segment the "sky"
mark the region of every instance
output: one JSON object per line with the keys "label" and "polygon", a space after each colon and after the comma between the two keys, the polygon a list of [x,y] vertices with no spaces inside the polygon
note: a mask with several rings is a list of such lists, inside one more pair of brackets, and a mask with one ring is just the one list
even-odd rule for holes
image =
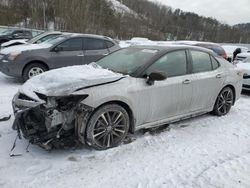
{"label": "sky", "polygon": [[230,25],[232,25],[240,23],[249,23],[250,21],[250,0],[150,0],[154,2],[158,1],[169,6],[170,6],[175,9],[178,8],[184,11],[187,11],[196,13],[202,16],[211,17],[215,18],[221,22],[226,23]]}

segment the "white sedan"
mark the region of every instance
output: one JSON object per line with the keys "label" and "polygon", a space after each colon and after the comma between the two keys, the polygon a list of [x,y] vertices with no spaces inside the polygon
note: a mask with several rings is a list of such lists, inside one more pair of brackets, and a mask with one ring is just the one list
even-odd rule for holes
{"label": "white sedan", "polygon": [[47,149],[66,144],[70,140],[77,141],[97,149],[107,149],[121,144],[129,132],[133,133],[139,129],[154,127],[197,116],[211,111],[216,115],[221,116],[226,115],[239,97],[242,87],[242,73],[239,69],[211,51],[204,48],[180,45],[176,46],[171,45],[162,47],[158,46],[137,46],[121,49],[99,60],[96,64],[68,67],[50,71],[34,77],[25,83],[13,99],[13,106],[15,117],[13,128],[19,132],[32,143],[37,144]]}

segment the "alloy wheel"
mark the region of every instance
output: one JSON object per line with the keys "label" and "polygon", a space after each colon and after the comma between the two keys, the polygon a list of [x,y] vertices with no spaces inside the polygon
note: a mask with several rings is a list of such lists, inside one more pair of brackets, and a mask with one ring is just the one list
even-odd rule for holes
{"label": "alloy wheel", "polygon": [[94,126],[93,131],[93,138],[95,143],[102,148],[108,148],[112,147],[116,145],[123,140],[125,133],[126,135],[127,129],[127,121],[124,115],[121,111],[106,111],[99,116]]}
{"label": "alloy wheel", "polygon": [[217,99],[216,109],[218,113],[218,115],[225,115],[230,111],[231,107],[233,104],[234,96],[233,92],[231,88],[225,88],[219,95]]}
{"label": "alloy wheel", "polygon": [[38,75],[43,73],[44,71],[42,68],[38,67],[33,67],[29,70],[28,74],[29,78],[31,78]]}

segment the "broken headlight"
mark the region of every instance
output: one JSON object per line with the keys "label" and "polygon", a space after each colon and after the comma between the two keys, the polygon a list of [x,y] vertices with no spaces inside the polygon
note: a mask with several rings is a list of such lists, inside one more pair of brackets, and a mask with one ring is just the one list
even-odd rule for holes
{"label": "broken headlight", "polygon": [[71,109],[77,105],[77,104],[89,96],[87,95],[69,95],[71,96],[57,97],[55,98],[57,105],[57,106],[60,111],[67,111]]}

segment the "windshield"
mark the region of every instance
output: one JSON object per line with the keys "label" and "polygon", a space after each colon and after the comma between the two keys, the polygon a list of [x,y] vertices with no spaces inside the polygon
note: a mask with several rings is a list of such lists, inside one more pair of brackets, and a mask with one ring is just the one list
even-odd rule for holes
{"label": "windshield", "polygon": [[41,34],[29,40],[28,43],[36,43],[38,44],[46,41],[51,39],[52,40],[53,40],[59,36],[63,34],[57,33],[43,33],[41,36]]}
{"label": "windshield", "polygon": [[7,35],[12,33],[14,31],[12,30],[6,30],[0,33],[2,35]]}
{"label": "windshield", "polygon": [[66,38],[68,37],[64,35],[58,35],[60,36],[55,36],[43,42],[43,43],[52,44],[52,45],[56,44],[61,41],[65,39]]}
{"label": "windshield", "polygon": [[157,54],[158,50],[153,49],[133,48],[127,48],[115,52],[103,58],[97,62],[97,64],[104,68],[117,72],[124,74],[130,74],[134,72],[140,67],[144,65],[152,58]]}
{"label": "windshield", "polygon": [[42,36],[43,35],[47,32],[43,32],[39,34],[27,41],[27,43],[30,43],[31,44],[38,40],[39,40],[40,36],[41,38]]}

